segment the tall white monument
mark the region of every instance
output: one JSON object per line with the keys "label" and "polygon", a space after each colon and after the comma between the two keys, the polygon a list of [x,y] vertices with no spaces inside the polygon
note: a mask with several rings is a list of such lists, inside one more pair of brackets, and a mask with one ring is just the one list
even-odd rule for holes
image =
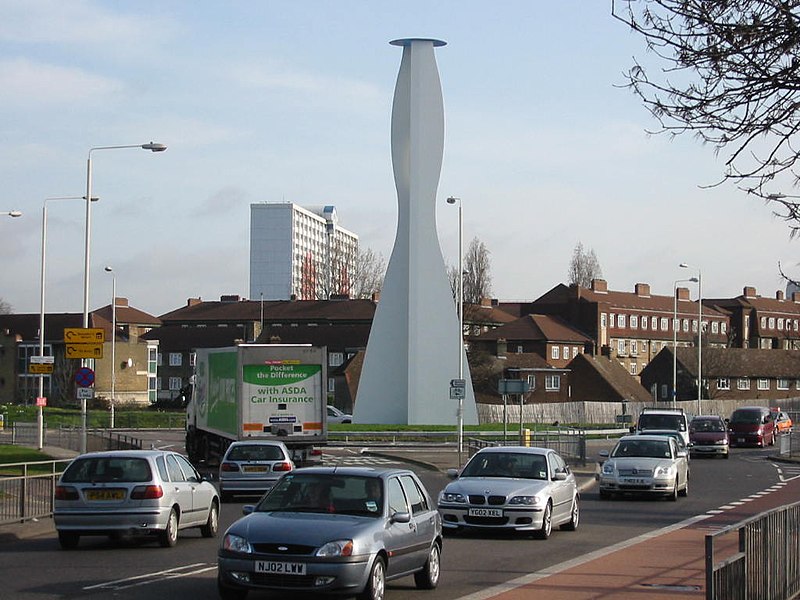
{"label": "tall white monument", "polygon": [[369,338],[354,411],[354,422],[392,424],[457,424],[458,400],[450,399],[450,381],[458,377],[460,356],[466,381],[463,423],[477,424],[477,412],[456,309],[436,231],[436,195],[442,163],[444,139],[444,108],[434,49],[446,42],[430,39],[402,39],[390,43],[404,48],[394,95],[391,126],[392,160],[398,199],[398,221],[395,241]]}

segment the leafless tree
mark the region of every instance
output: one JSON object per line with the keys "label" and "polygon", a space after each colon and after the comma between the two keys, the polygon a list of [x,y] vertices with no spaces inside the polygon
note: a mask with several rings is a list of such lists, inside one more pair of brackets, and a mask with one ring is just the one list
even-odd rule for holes
{"label": "leafless tree", "polygon": [[489,256],[490,252],[484,243],[476,237],[471,241],[464,258],[464,275],[463,287],[465,303],[479,304],[482,298],[491,297],[491,268]]}
{"label": "leafless tree", "polygon": [[728,151],[723,177],[713,185],[729,180],[747,192],[765,200],[788,225],[792,237],[800,235],[800,197],[794,191],[800,181],[796,166],[800,150],[795,139],[800,122],[800,0],[612,0],[612,15],[645,38],[647,49],[655,55],[655,66],[646,67],[637,59],[626,74],[628,85],[660,123],[659,132],[674,135],[690,133],[719,152]]}
{"label": "leafless tree", "polygon": [[12,314],[13,310],[13,308],[10,303],[5,300],[2,298],[0,298],[0,314]]}
{"label": "leafless tree", "polygon": [[382,254],[374,252],[372,249],[359,247],[356,257],[351,282],[351,297],[358,299],[368,299],[375,293],[381,291],[386,269],[386,262]]}
{"label": "leafless tree", "polygon": [[602,278],[602,270],[593,248],[586,252],[581,242],[578,242],[574,249],[572,258],[570,264],[568,275],[569,283],[586,288],[590,287],[593,279]]}

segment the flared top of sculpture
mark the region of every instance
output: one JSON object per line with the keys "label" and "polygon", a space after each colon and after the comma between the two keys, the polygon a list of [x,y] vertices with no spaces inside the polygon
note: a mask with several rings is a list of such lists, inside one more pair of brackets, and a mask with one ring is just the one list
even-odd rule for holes
{"label": "flared top of sculpture", "polygon": [[441,40],[430,38],[404,38],[390,41],[390,45],[401,46],[410,46],[412,42],[419,41],[423,41],[432,42],[434,47],[439,47],[443,46],[447,44],[447,42]]}

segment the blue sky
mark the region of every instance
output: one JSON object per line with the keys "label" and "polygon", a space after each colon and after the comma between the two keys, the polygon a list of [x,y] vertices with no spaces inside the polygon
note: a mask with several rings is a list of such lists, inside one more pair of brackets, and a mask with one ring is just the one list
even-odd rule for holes
{"label": "blue sky", "polygon": [[[692,275],[676,266],[683,261],[702,268],[704,297],[735,297],[747,284],[770,296],[783,287],[776,262],[797,273],[797,244],[766,206],[730,186],[701,189],[719,179],[725,157],[691,139],[647,135],[656,123],[623,84],[623,73],[635,56],[647,60],[643,42],[610,16],[610,2],[577,0],[484,2],[252,1],[99,2],[83,0],[0,0],[0,211],[23,210],[21,219],[0,218],[0,295],[18,312],[38,312],[42,205],[44,198],[85,194],[87,153],[90,147],[162,142],[170,148],[160,155],[133,149],[93,152],[93,193],[102,199],[93,207],[91,308],[110,303],[111,279],[102,267],[114,267],[118,295],[128,297],[132,305],[156,315],[178,308],[191,296],[213,301],[223,294],[249,295],[249,204],[289,200],[301,205],[336,204],[341,224],[388,260],[395,234],[396,202],[390,152],[391,100],[402,51],[387,42],[400,37],[434,37],[448,42],[436,51],[445,105],[446,133],[437,222],[445,261],[457,261],[457,210],[443,201],[450,195],[463,198],[465,241],[479,236],[491,253],[494,298],[532,300],[564,280],[576,242],[594,250],[611,289],[632,291],[636,282],[651,283],[652,293],[671,295],[674,280]],[[84,203],[73,200],[48,203],[47,310],[61,312],[82,311]]]}

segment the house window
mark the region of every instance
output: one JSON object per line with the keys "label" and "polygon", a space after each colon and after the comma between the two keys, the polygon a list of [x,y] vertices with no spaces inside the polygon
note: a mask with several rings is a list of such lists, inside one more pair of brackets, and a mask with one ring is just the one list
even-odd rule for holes
{"label": "house window", "polygon": [[158,377],[154,378],[156,389],[162,389],[161,386],[161,377]]}
{"label": "house window", "polygon": [[765,378],[759,378],[757,384],[757,389],[760,390],[768,390],[770,389],[769,380]]}
{"label": "house window", "polygon": [[749,390],[750,388],[750,379],[748,378],[738,378],[737,383],[737,389],[740,390]]}
{"label": "house window", "polygon": [[720,325],[720,330],[722,334],[726,334],[727,330],[727,324],[724,322],[723,321]]}
{"label": "house window", "polygon": [[328,392],[331,393],[335,393],[335,378],[328,378]]}
{"label": "house window", "polygon": [[333,367],[337,367],[343,364],[344,360],[343,352],[330,352],[328,356],[328,362],[329,366]]}
{"label": "house window", "polygon": [[535,390],[536,386],[536,382],[535,375],[528,375],[527,377],[527,381],[529,388],[530,392],[531,391]]}
{"label": "house window", "polygon": [[638,328],[638,316],[632,315],[630,318],[630,326],[633,330]]}
{"label": "house window", "polygon": [[191,366],[195,366],[196,364],[196,352],[191,352],[189,355],[189,365]]}
{"label": "house window", "polygon": [[551,349],[551,359],[556,360],[560,359],[560,347],[556,346],[552,346]]}
{"label": "house window", "polygon": [[637,363],[634,362],[630,364],[630,374],[632,375],[636,375],[637,373]]}
{"label": "house window", "polygon": [[798,331],[798,327],[799,323],[797,319],[796,318],[793,322],[794,327],[794,331]]}
{"label": "house window", "polygon": [[769,323],[768,328],[770,329],[774,329],[775,327],[775,319],[774,317],[770,317],[769,319]]}
{"label": "house window", "polygon": [[157,353],[157,366],[162,366],[163,362],[163,358],[162,353]]}
{"label": "house window", "polygon": [[169,377],[169,390],[173,391],[177,391],[181,389],[182,385],[182,378],[178,377]]}
{"label": "house window", "polygon": [[[665,316],[660,319],[660,330],[664,331],[668,331],[668,320]],[[653,317],[654,320],[657,317]],[[655,327],[652,328],[655,329]]]}
{"label": "house window", "polygon": [[638,341],[633,339],[630,343],[631,351],[631,355],[635,355],[634,356],[638,354]]}
{"label": "house window", "polygon": [[624,355],[626,351],[626,345],[625,340],[618,340],[618,348],[617,353],[620,355]]}
{"label": "house window", "polygon": [[[169,366],[182,366],[182,353],[169,353]],[[172,389],[174,388],[169,388]]]}
{"label": "house window", "polygon": [[711,332],[715,334],[719,333],[719,322],[715,321],[711,321]]}
{"label": "house window", "polygon": [[558,391],[560,388],[560,375],[545,375],[545,391]]}
{"label": "house window", "polygon": [[682,324],[682,328],[683,332],[688,332],[689,330],[689,323],[688,319],[683,319]]}
{"label": "house window", "polygon": [[667,384],[662,384],[661,387],[661,398],[663,399],[667,399],[668,395],[669,388]]}
{"label": "house window", "polygon": [[572,353],[573,357],[577,356],[579,352],[579,348],[576,346],[575,345],[572,349]]}
{"label": "house window", "polygon": [[516,353],[519,354],[523,353],[523,346],[521,345],[517,345],[516,349]]}
{"label": "house window", "polygon": [[789,380],[784,378],[779,378],[777,381],[777,389],[780,390],[788,390],[789,388]]}
{"label": "house window", "polygon": [[648,342],[646,341],[642,341],[641,344],[641,349],[642,353],[646,354],[647,352],[647,346]]}
{"label": "house window", "polygon": [[648,327],[648,318],[643,316],[641,322],[642,328],[646,330]]}
{"label": "house window", "polygon": [[698,328],[698,321],[693,319],[692,322],[692,330],[695,334],[697,332]]}
{"label": "house window", "polygon": [[615,320],[616,316],[615,313],[610,313],[610,327],[615,327]]}
{"label": "house window", "polygon": [[626,326],[626,315],[619,315],[618,318],[618,327],[621,328],[625,328]]}
{"label": "house window", "polygon": [[760,326],[762,329],[766,328],[767,323],[766,319],[767,318],[762,316],[760,319]]}
{"label": "house window", "polygon": [[717,379],[717,389],[720,390],[730,390],[730,382],[729,378],[722,377]]}
{"label": "house window", "polygon": [[784,319],[782,318],[778,318],[777,322],[777,326],[778,330],[783,330],[784,328]]}
{"label": "house window", "polygon": [[605,313],[601,313],[601,328],[606,328],[607,326],[607,314]]}
{"label": "house window", "polygon": [[562,350],[563,356],[564,359],[567,360],[570,358],[570,349],[568,346],[564,346]]}

